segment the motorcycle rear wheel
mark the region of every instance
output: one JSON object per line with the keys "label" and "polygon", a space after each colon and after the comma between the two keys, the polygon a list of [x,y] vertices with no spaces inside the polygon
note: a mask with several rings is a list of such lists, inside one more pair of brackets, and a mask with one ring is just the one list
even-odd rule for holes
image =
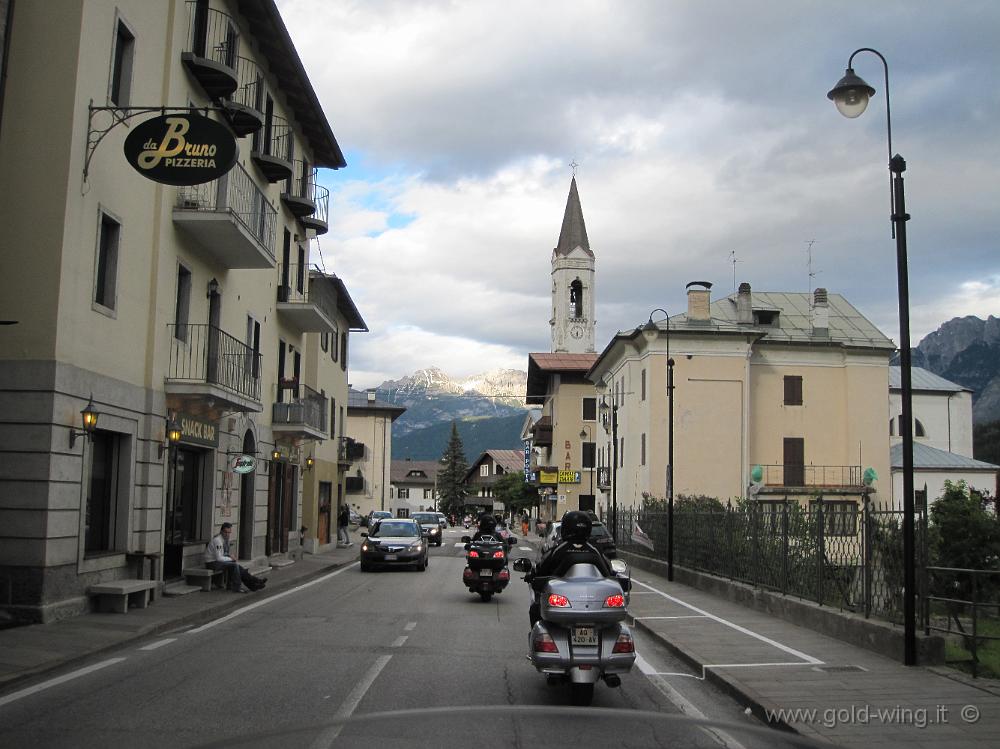
{"label": "motorcycle rear wheel", "polygon": [[589,706],[593,700],[594,687],[594,683],[574,683],[570,685],[571,691],[571,704],[575,706]]}

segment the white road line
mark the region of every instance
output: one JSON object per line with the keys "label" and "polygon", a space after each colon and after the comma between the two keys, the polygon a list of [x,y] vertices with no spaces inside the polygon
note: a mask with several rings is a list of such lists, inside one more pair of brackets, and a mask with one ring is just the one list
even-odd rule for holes
{"label": "white road line", "polygon": [[401,647],[408,640],[408,636],[404,635],[399,637],[392,643],[391,647]]}
{"label": "white road line", "polygon": [[106,660],[64,675],[21,690],[0,698],[0,707],[58,685],[86,675],[127,660],[123,656]]}
{"label": "white road line", "polygon": [[742,633],[766,643],[793,656],[800,658],[812,665],[822,665],[824,662],[795,649],[734,623],[696,607],[638,580],[633,577],[632,582],[642,586],[654,592],[667,599]]}
{"label": "white road line", "polygon": [[[659,677],[662,676],[641,656],[637,654],[635,661],[640,670],[672,703],[678,707],[683,714],[696,719],[704,721],[708,719],[705,714],[671,685]],[[727,733],[719,729],[708,727],[701,727],[701,730],[729,749],[745,749],[742,744]]]}
{"label": "white road line", "polygon": [[[391,655],[378,656],[376,661],[349,694],[334,716],[334,720],[344,720],[350,717],[372,684],[392,657]],[[331,746],[341,732],[343,725],[339,724],[333,726],[322,733],[311,745],[311,749],[326,749]]]}
{"label": "white road line", "polygon": [[670,620],[683,619],[706,618],[704,615],[697,615],[665,616],[653,616],[633,617],[635,621],[654,620]]}
{"label": "white road line", "polygon": [[404,630],[407,631],[413,631],[417,625],[417,622],[409,622],[405,625]]}
{"label": "white road line", "polygon": [[454,544],[456,548],[464,548],[466,544],[463,542],[458,542]]}
{"label": "white road line", "polygon": [[358,565],[360,562],[355,562],[333,572],[278,594],[269,597],[239,609],[224,617],[188,631],[186,634],[196,634],[216,626],[265,605],[309,587],[330,579]]}
{"label": "white road line", "polygon": [[171,638],[152,643],[139,649],[139,650],[144,651],[151,651],[159,648],[169,644],[177,640],[175,638]]}

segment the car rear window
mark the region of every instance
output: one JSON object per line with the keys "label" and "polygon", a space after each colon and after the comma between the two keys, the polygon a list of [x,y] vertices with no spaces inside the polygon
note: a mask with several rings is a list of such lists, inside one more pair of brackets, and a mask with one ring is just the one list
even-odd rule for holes
{"label": "car rear window", "polygon": [[376,533],[378,536],[397,537],[404,537],[419,536],[420,532],[419,528],[416,524],[387,521],[383,521],[377,526]]}
{"label": "car rear window", "polygon": [[411,515],[411,518],[415,520],[419,523],[437,523],[438,519],[437,515],[425,513],[415,513]]}

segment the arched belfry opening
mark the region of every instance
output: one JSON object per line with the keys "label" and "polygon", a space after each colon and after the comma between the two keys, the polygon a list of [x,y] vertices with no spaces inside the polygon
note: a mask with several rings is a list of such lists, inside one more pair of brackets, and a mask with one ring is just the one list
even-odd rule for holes
{"label": "arched belfry opening", "polygon": [[578,277],[570,284],[569,295],[569,315],[571,318],[580,319],[584,317],[584,294],[583,285]]}

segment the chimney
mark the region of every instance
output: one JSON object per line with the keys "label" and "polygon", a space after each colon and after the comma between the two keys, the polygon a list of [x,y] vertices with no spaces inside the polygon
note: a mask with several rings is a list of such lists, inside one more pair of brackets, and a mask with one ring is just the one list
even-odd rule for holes
{"label": "chimney", "polygon": [[744,282],[739,285],[737,300],[737,323],[749,325],[753,323],[752,300],[751,287],[749,283]]}
{"label": "chimney", "polygon": [[706,281],[694,281],[686,284],[688,300],[687,318],[689,322],[709,322],[711,319],[710,306],[710,291],[712,284]]}
{"label": "chimney", "polygon": [[817,288],[814,292],[814,296],[812,310],[812,327],[814,335],[825,336],[829,334],[829,318],[828,295],[826,288]]}
{"label": "chimney", "polygon": [[367,400],[369,404],[375,404],[376,394],[375,389],[367,389]]}

